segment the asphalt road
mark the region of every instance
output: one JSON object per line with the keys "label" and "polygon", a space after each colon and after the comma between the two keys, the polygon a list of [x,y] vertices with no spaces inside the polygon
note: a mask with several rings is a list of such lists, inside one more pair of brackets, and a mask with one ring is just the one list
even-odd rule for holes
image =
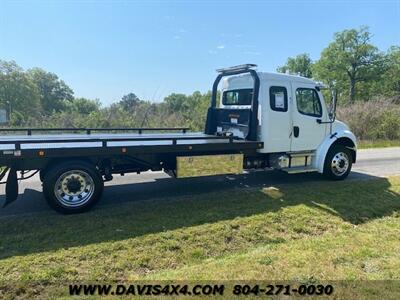
{"label": "asphalt road", "polygon": [[[134,174],[122,176],[114,175],[114,180],[106,183],[106,187],[103,196],[98,205],[98,207],[115,205],[122,202],[185,195],[225,189],[253,187],[258,186],[267,186],[285,183],[303,183],[325,180],[318,174],[297,174],[291,175],[275,171],[257,171],[242,175],[234,176],[220,176],[184,179],[174,179],[161,172],[148,172],[138,175]],[[400,175],[400,146],[391,148],[386,148],[359,150],[357,162],[347,180],[362,180],[391,175]],[[36,213],[50,210],[47,205],[41,192],[42,188],[40,180],[36,177],[20,182],[19,188],[20,194],[17,200],[5,208],[0,209],[0,216],[5,216]],[[5,185],[0,185],[0,205],[5,201],[4,191]]]}

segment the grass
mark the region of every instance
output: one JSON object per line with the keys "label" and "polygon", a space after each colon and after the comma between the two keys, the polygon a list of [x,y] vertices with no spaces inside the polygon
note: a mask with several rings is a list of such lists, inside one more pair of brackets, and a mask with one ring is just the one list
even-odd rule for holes
{"label": "grass", "polygon": [[[100,207],[84,215],[62,216],[51,212],[31,215],[4,217],[0,219],[0,284],[3,288],[3,296],[11,298],[17,293],[30,297],[38,293],[51,297],[49,289],[44,289],[43,284],[50,285],[62,282],[98,282],[171,279],[176,280],[294,280],[298,281],[323,280],[377,280],[400,279],[400,176],[383,179],[359,181],[330,182],[326,181],[262,188],[245,188],[181,197],[128,202],[111,207]],[[65,287],[57,291],[61,294],[68,292]]]}
{"label": "grass", "polygon": [[400,145],[400,140],[358,140],[357,143],[358,148],[360,149],[375,148],[394,147],[399,147]]}

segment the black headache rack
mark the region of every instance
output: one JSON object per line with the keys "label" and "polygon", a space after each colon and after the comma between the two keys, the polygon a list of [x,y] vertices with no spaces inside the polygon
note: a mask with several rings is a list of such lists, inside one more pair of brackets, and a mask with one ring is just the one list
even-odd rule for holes
{"label": "black headache rack", "polygon": [[[217,125],[224,125],[225,122],[221,121],[221,116],[231,113],[235,114],[241,111],[245,113],[245,109],[231,109],[217,108],[217,97],[218,85],[223,77],[247,73],[251,75],[253,79],[253,91],[250,111],[245,118],[248,124],[248,131],[244,139],[252,141],[257,141],[257,130],[259,122],[258,119],[258,100],[260,84],[260,80],[258,74],[254,69],[258,66],[254,64],[245,64],[221,69],[217,69],[218,75],[215,80],[212,89],[212,93],[211,104],[208,110],[205,131],[206,134],[217,134]],[[238,118],[243,118],[243,115],[237,114]],[[233,124],[238,127],[243,126],[242,124]]]}

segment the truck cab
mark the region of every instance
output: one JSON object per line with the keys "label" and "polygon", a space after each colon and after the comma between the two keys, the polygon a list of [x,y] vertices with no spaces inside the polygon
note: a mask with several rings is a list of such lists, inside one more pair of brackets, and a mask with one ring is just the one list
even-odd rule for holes
{"label": "truck cab", "polygon": [[[258,150],[258,156],[246,159],[245,168],[269,167],[283,170],[289,173],[294,173],[318,171],[325,174],[334,179],[344,179],[349,173],[352,165],[356,160],[356,139],[354,135],[345,124],[335,119],[334,110],[329,112],[321,90],[323,85],[311,79],[299,76],[277,73],[259,72],[255,70],[255,65],[248,64],[219,70],[219,75],[214,83],[214,89],[220,85],[220,97],[215,103],[219,102],[219,107],[212,102],[208,114],[206,134],[229,135],[239,139],[248,139],[263,142],[263,148]],[[217,94],[213,89],[213,97]]]}

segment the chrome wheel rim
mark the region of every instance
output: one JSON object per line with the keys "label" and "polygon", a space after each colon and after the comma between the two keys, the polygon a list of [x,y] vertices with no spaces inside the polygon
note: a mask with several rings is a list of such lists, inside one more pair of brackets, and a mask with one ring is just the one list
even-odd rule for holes
{"label": "chrome wheel rim", "polygon": [[93,194],[95,189],[94,182],[92,178],[89,174],[84,171],[80,170],[70,170],[60,175],[55,185],[54,190],[55,195],[57,199],[63,206],[70,207],[79,207],[83,205],[89,201]]}
{"label": "chrome wheel rim", "polygon": [[343,152],[337,152],[332,159],[331,164],[331,169],[334,175],[339,176],[341,176],[346,173],[349,167],[349,158],[347,154]]}

